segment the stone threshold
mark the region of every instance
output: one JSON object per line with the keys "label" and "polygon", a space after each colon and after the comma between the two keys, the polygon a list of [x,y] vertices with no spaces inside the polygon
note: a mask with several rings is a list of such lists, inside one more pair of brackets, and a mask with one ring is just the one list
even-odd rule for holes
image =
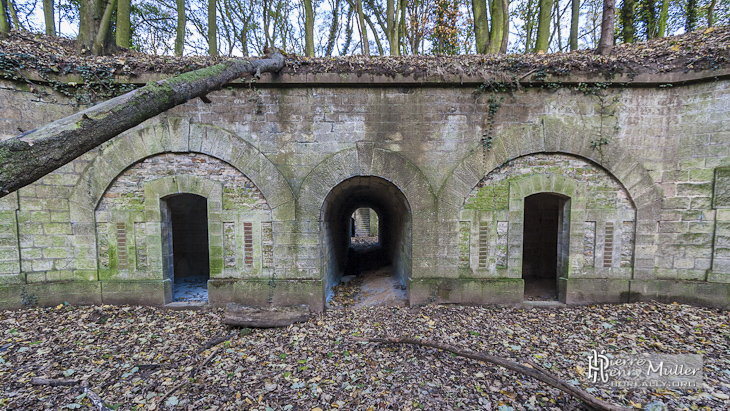
{"label": "stone threshold", "polygon": [[170,302],[172,303],[165,304],[162,308],[177,311],[187,310],[200,311],[206,310],[212,307],[206,302]]}
{"label": "stone threshold", "polygon": [[565,308],[567,304],[557,301],[541,301],[523,301],[521,306],[528,308],[554,309],[561,308]]}

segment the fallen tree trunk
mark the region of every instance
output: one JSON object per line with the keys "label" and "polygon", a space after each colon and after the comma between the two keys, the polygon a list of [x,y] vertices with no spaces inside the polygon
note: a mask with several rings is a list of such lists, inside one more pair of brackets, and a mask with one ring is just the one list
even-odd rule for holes
{"label": "fallen tree trunk", "polygon": [[59,386],[74,386],[79,384],[82,382],[79,380],[55,379],[48,379],[37,377],[32,377],[30,381],[31,385],[46,385],[54,387]]}
{"label": "fallen tree trunk", "polygon": [[285,327],[297,322],[303,322],[308,320],[310,315],[309,307],[305,305],[289,307],[269,307],[271,308],[245,306],[233,303],[229,303],[226,307],[223,322],[228,325],[253,328],[268,328]]}
{"label": "fallen tree trunk", "polygon": [[0,142],[0,197],[31,183],[123,132],[169,109],[198,97],[206,100],[206,94],[220,88],[231,81],[249,74],[259,75],[263,72],[276,72],[284,67],[285,59],[279,51],[275,50],[273,55],[257,60],[250,61],[241,59],[232,60],[210,67],[186,73],[147,85],[31,131]]}
{"label": "fallen tree trunk", "polygon": [[439,349],[463,357],[486,362],[501,366],[510,370],[532,377],[564,392],[582,401],[593,409],[600,411],[629,411],[630,408],[619,407],[597,398],[585,391],[564,381],[538,365],[533,363],[530,364],[533,368],[499,357],[486,354],[460,350],[450,345],[431,341],[412,338],[373,338],[351,337],[350,341],[374,343],[399,344],[408,344]]}

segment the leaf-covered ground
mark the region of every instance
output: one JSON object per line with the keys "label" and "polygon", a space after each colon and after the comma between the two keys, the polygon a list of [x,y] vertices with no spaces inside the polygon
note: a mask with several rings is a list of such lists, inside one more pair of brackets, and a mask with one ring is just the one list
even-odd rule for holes
{"label": "leaf-covered ground", "polygon": [[[380,307],[329,310],[304,323],[281,329],[236,331],[221,324],[222,311],[174,311],[148,307],[81,307],[65,306],[0,312],[0,410],[91,409],[78,387],[32,386],[31,377],[82,379],[110,405],[119,409],[244,410],[379,410],[383,409],[470,410],[580,410],[582,405],[561,392],[529,378],[495,366],[420,347],[366,344],[347,341],[350,336],[412,336],[444,342],[458,347],[502,356],[520,362],[535,361],[573,384],[583,384],[588,352],[595,349],[616,353],[698,353],[704,355],[704,389],[695,391],[590,389],[593,394],[614,403],[636,408],[661,402],[673,410],[730,410],[730,334],[728,312],[675,304],[641,303],[622,305],[603,305],[551,310],[440,305],[416,308]],[[207,341],[235,331],[233,339],[198,353]],[[172,388],[182,383],[186,384],[163,399]]]}
{"label": "leaf-covered ground", "polygon": [[[383,56],[360,56],[307,58],[290,54],[284,72],[327,72],[393,75],[400,74],[418,77],[433,75],[461,75],[480,76],[489,80],[497,71],[520,75],[528,73],[542,75],[546,74],[599,73],[609,77],[615,73],[635,74],[717,69],[725,66],[730,58],[730,26],[719,26],[682,35],[666,37],[633,44],[621,44],[614,47],[610,56],[597,56],[594,50],[583,50],[567,53],[493,55],[470,55],[448,56],[418,55],[397,57]],[[80,74],[88,81],[108,75],[134,76],[147,73],[175,74],[208,66],[227,59],[227,57],[191,56],[180,57],[153,55],[127,50],[108,56],[78,55],[74,40],[24,32],[13,32],[8,36],[0,38],[0,74],[7,78],[15,77],[17,69],[35,70],[48,75]]]}

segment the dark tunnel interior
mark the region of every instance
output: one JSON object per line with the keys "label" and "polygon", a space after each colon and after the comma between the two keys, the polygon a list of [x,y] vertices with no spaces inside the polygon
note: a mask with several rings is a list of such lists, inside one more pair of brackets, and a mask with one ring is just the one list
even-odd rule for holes
{"label": "dark tunnel interior", "polygon": [[[411,265],[411,215],[410,208],[403,193],[392,183],[379,177],[367,176],[347,179],[339,184],[329,193],[322,207],[323,263],[326,275],[326,289],[328,293],[332,286],[336,285],[343,275],[356,275],[364,271],[388,265],[392,266],[394,274],[402,285],[406,287]],[[351,219],[354,210],[365,207],[371,208],[378,214],[378,234],[379,244],[364,251],[357,251],[350,246],[352,231]]]}

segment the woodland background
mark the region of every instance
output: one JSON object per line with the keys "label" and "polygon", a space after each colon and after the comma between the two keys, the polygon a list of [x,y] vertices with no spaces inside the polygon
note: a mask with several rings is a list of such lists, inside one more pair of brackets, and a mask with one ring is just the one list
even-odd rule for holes
{"label": "woodland background", "polygon": [[605,21],[609,44],[637,42],[730,23],[730,0],[618,0],[546,0],[177,0],[173,2],[166,0],[0,0],[0,32],[23,30],[76,38],[78,51],[100,55],[113,53],[119,48],[128,48],[152,54],[234,56],[264,55],[265,46],[274,46],[290,53],[308,56],[444,54],[550,53],[598,47],[601,36],[602,17]]}

